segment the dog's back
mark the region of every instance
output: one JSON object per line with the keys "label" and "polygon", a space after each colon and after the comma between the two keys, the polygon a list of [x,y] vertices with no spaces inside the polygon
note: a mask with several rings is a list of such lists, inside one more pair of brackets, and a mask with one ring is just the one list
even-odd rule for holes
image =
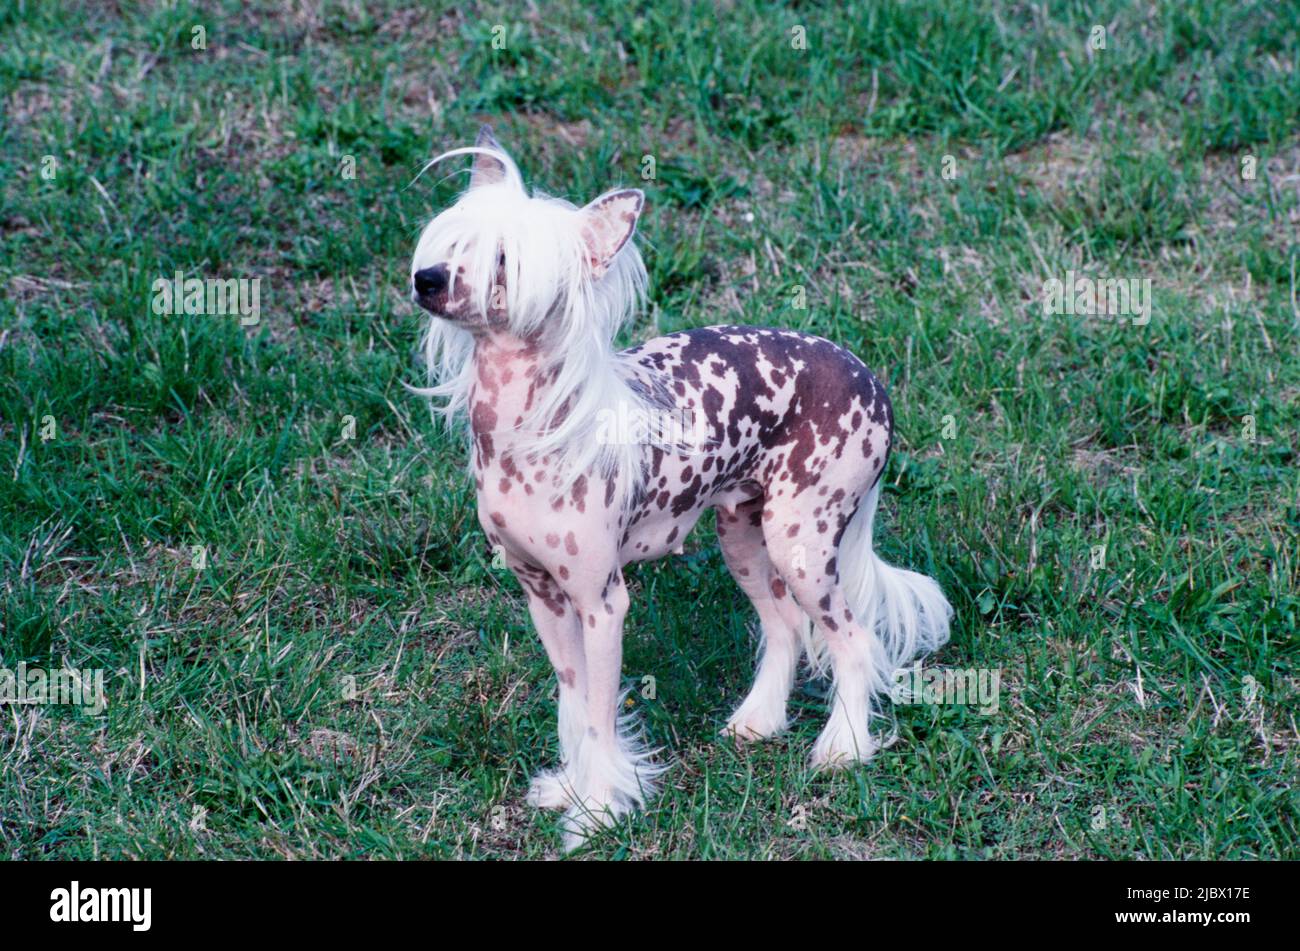
{"label": "dog's back", "polygon": [[892,437],[892,410],[884,388],[863,363],[850,352],[823,339],[791,330],[733,326],[714,326],[663,336],[621,353],[643,390],[666,402],[692,444],[681,452],[654,452],[646,493],[678,516],[735,498],[751,498],[758,494],[794,497],[820,483],[826,470],[835,469],[846,493],[865,494],[883,467]]}

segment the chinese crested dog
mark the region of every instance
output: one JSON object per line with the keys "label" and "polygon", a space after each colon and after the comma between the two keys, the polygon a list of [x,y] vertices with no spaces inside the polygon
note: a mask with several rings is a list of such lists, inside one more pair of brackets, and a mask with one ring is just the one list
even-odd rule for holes
{"label": "chinese crested dog", "polygon": [[[525,590],[529,611],[558,679],[559,766],[532,779],[527,801],[537,807],[564,810],[565,848],[579,846],[591,831],[648,800],[660,771],[620,713],[623,622],[630,603],[622,566],[677,550],[703,511],[715,508],[719,543],[730,573],[752,602],[761,626],[762,650],[752,688],[723,730],[739,742],[771,737],[787,725],[787,703],[801,655],[834,678],[829,718],[811,753],[815,767],[867,760],[881,742],[871,729],[900,667],[946,642],[952,610],[934,579],[887,564],[872,549],[873,522],[893,433],[892,408],[882,385],[856,356],[823,339],[786,329],[716,326],[670,334],[621,352],[612,346],[617,330],[641,305],[647,277],[633,238],[645,196],[635,189],[609,191],[583,207],[527,190],[517,167],[484,127],[475,146],[438,156],[473,155],[468,190],[424,228],[413,256],[412,299],[433,315],[424,343],[431,384],[420,393],[443,399],[443,412],[468,415],[479,522]],[[667,417],[683,423],[667,427],[650,424]]]}

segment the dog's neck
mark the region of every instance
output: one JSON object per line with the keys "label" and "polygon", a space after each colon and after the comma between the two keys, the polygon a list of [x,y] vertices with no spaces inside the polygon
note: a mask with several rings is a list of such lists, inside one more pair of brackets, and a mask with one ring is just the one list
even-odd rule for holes
{"label": "dog's neck", "polygon": [[540,398],[553,382],[555,372],[546,370],[542,352],[536,343],[501,334],[486,334],[476,338],[473,360],[474,374],[469,393],[470,425],[475,438],[519,431]]}

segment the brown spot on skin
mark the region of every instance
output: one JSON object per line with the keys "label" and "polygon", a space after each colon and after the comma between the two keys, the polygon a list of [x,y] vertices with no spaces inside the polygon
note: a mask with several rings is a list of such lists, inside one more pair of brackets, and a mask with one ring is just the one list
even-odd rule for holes
{"label": "brown spot on skin", "polygon": [[789,528],[787,532],[787,537],[792,538],[796,537],[800,527],[798,523],[793,523]]}
{"label": "brown spot on skin", "polygon": [[566,668],[557,678],[565,685],[573,688],[576,684],[576,674],[573,668]]}
{"label": "brown spot on skin", "polygon": [[508,493],[509,489],[511,488],[511,484],[510,480],[506,478],[502,478],[498,486],[500,493],[504,494]]}
{"label": "brown spot on skin", "polygon": [[490,516],[491,521],[498,527],[501,528],[505,526],[506,521],[503,515],[498,512],[492,512]]}
{"label": "brown spot on skin", "polygon": [[568,554],[575,557],[579,552],[579,550],[574,533],[571,531],[565,535],[565,549]]}
{"label": "brown spot on skin", "polygon": [[552,548],[557,548],[560,543],[560,539],[558,535],[554,533],[548,533],[545,539],[548,546]]}
{"label": "brown spot on skin", "polygon": [[773,577],[770,585],[773,596],[778,599],[785,597],[786,593],[786,588],[783,580],[778,577]]}
{"label": "brown spot on skin", "polygon": [[828,615],[823,615],[821,620],[823,624],[833,632],[838,631],[838,624]]}
{"label": "brown spot on skin", "polygon": [[676,518],[695,508],[701,492],[703,484],[702,476],[696,476],[689,485],[685,486],[673,501],[671,512]]}
{"label": "brown spot on skin", "polygon": [[474,435],[479,452],[481,465],[485,465],[491,462],[494,453],[492,435],[497,423],[497,414],[490,404],[483,401],[479,401],[474,404],[471,414],[471,428]]}
{"label": "brown spot on skin", "polygon": [[596,619],[594,614],[589,614],[588,619],[588,625],[594,628],[596,625]]}
{"label": "brown spot on skin", "polygon": [[567,580],[570,576],[569,570],[566,566],[562,565],[558,569],[558,573],[561,579]]}
{"label": "brown spot on skin", "polygon": [[555,586],[550,578],[540,569],[526,565],[519,565],[514,567],[515,574],[533,596],[541,600],[545,607],[561,619],[565,616],[567,602],[564,596]]}
{"label": "brown spot on skin", "polygon": [[585,498],[587,491],[587,480],[585,475],[578,477],[572,486],[571,497],[578,512],[585,512]]}

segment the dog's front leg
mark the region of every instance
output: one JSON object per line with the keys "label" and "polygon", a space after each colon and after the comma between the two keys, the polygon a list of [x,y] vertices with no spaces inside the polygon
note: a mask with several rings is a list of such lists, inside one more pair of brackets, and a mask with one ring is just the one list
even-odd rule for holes
{"label": "dog's front leg", "polygon": [[599,587],[592,583],[600,574],[590,569],[582,573],[588,583],[579,578],[565,589],[580,619],[586,668],[586,728],[579,747],[573,771],[578,798],[564,815],[564,841],[566,849],[578,848],[595,828],[612,823],[617,817],[644,804],[653,791],[653,782],[659,771],[648,762],[650,754],[619,718],[623,625],[630,599],[616,562]]}
{"label": "dog's front leg", "polygon": [[580,618],[568,597],[547,570],[514,560],[507,562],[525,588],[531,617],[555,671],[558,683],[558,730],[561,758],[559,769],[540,772],[531,779],[526,802],[535,807],[545,809],[564,809],[577,801],[573,768],[586,726],[586,667]]}

